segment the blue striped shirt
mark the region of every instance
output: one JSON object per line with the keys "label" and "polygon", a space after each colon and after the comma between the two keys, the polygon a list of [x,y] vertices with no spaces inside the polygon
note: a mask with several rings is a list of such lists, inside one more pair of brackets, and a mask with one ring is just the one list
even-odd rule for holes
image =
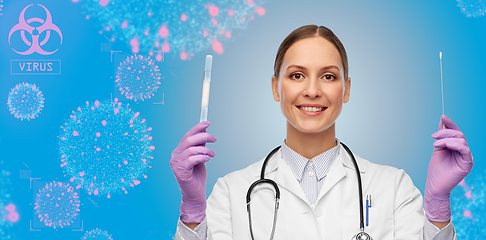
{"label": "blue striped shirt", "polygon": [[310,159],[304,157],[287,146],[284,141],[281,146],[281,154],[282,158],[290,168],[295,176],[311,204],[315,205],[320,190],[324,181],[323,181],[336,157],[339,155],[340,149],[339,140],[336,139],[337,145],[334,147]]}

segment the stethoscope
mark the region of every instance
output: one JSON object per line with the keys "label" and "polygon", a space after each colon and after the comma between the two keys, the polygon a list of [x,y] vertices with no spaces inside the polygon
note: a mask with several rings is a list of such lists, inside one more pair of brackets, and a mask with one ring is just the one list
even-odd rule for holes
{"label": "stethoscope", "polygon": [[[264,176],[266,165],[271,157],[279,150],[281,146],[278,146],[268,154],[264,161],[262,166],[260,179],[254,182],[249,188],[246,197],[247,206],[247,210],[249,218],[249,223],[250,229],[251,239],[254,240],[251,217],[250,203],[251,201],[250,196],[252,191],[254,187],[261,183],[267,183],[272,184],[274,188],[276,193],[275,207],[272,230],[270,240],[272,240],[274,235],[276,223],[277,212],[279,207],[280,193],[279,189],[277,185],[273,180],[269,179],[265,179]],[[362,186],[360,174],[358,166],[356,161],[350,149],[346,145],[341,142],[341,144],[345,149],[348,153],[352,159],[356,170],[358,182],[359,195],[360,209],[360,232],[353,236],[352,240],[374,240],[371,236],[364,231],[363,208],[363,203]]]}

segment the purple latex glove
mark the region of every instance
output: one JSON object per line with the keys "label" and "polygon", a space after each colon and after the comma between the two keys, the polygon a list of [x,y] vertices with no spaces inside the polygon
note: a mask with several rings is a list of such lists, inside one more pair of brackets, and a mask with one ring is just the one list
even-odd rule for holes
{"label": "purple latex glove", "polygon": [[187,132],[179,144],[172,153],[172,157],[170,163],[173,172],[181,190],[182,198],[180,209],[180,218],[183,223],[199,223],[203,221],[205,216],[206,202],[206,187],[207,173],[204,163],[209,161],[211,157],[215,156],[215,152],[204,146],[209,142],[215,142],[217,138],[206,132],[206,128],[210,125],[210,121],[204,121],[199,123]]}
{"label": "purple latex glove", "polygon": [[[428,169],[424,199],[424,208],[427,217],[430,221],[445,222],[451,218],[450,201],[450,194],[453,188],[471,171],[473,164],[472,156],[464,135],[451,119],[442,114],[439,126],[439,130],[431,136],[437,140],[433,143],[434,148]],[[445,130],[443,127],[445,124]]]}

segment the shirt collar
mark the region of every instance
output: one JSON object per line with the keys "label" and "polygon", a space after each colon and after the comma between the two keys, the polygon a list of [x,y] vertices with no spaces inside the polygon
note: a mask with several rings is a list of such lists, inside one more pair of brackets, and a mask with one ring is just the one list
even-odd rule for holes
{"label": "shirt collar", "polygon": [[340,141],[336,138],[337,145],[334,147],[318,155],[311,159],[307,159],[287,146],[284,140],[281,148],[282,158],[291,169],[294,175],[299,182],[301,182],[305,167],[309,161],[313,162],[316,172],[317,179],[320,180],[326,176],[333,162],[339,154],[340,150]]}

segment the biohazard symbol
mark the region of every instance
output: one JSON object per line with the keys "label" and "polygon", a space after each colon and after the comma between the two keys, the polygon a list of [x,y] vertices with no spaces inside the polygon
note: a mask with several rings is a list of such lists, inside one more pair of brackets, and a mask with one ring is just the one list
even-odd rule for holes
{"label": "biohazard symbol", "polygon": [[[25,20],[24,16],[26,9],[34,4],[30,4],[21,11],[19,18],[19,23],[14,26],[10,31],[8,40],[10,45],[10,38],[13,33],[20,30],[21,37],[24,43],[30,47],[29,49],[23,52],[19,52],[12,48],[16,53],[23,55],[28,55],[36,52],[43,55],[49,55],[55,53],[58,49],[54,50],[56,51],[48,52],[44,51],[41,47],[47,43],[50,37],[51,30],[59,34],[62,43],[62,35],[60,30],[57,26],[52,23],[52,18],[50,13],[47,8],[39,4],[36,4],[43,8],[46,12],[47,16],[45,20],[38,18],[32,18]],[[37,22],[43,25],[34,28],[28,24],[33,22]],[[46,30],[46,34],[43,40],[39,44],[39,36]],[[25,36],[25,31],[32,35],[32,42],[29,41]]]}

